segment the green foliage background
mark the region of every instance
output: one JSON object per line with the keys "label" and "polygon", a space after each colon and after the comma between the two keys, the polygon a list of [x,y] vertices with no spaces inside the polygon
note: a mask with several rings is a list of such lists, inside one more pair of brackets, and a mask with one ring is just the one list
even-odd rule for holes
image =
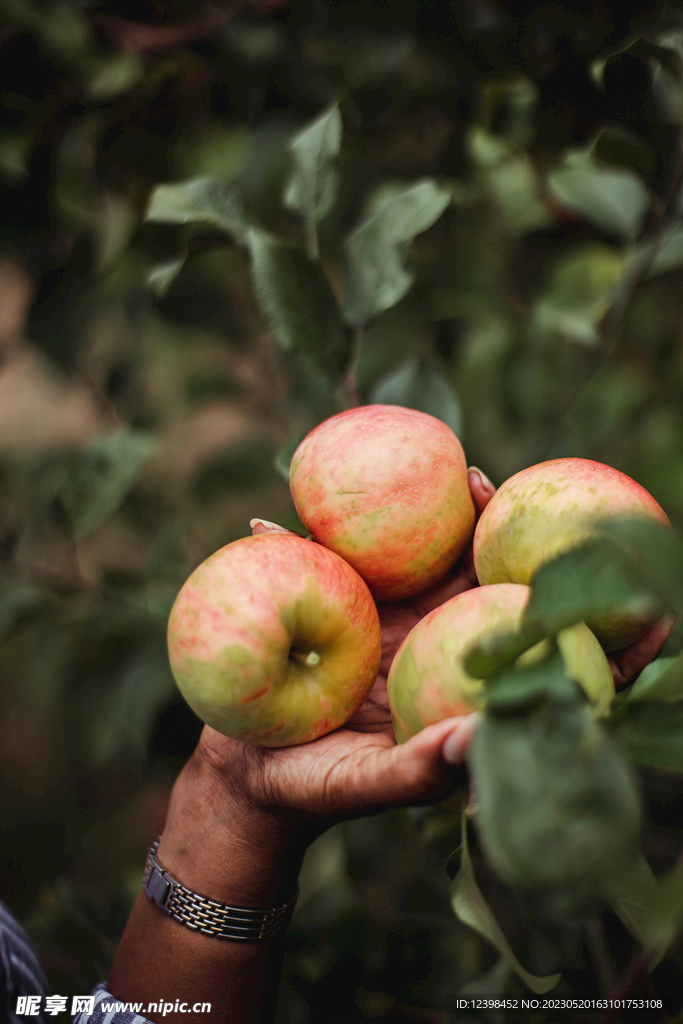
{"label": "green foliage background", "polygon": [[[181,0],[148,3],[2,0],[0,177],[3,205],[0,274],[0,772],[0,895],[30,927],[56,993],[83,993],[104,977],[133,899],[149,841],[161,828],[168,789],[198,735],[199,725],[177,696],[166,664],[164,626],[174,595],[190,570],[217,547],[246,534],[253,515],[298,527],[284,475],[293,446],[317,422],[355,400],[400,402],[433,412],[457,429],[468,456],[498,484],[526,465],[563,454],[594,458],[626,471],[652,492],[679,528],[683,525],[683,13],[678,3],[528,4],[470,0],[384,4],[298,0],[221,19]],[[458,991],[524,992],[490,945],[452,917],[444,861],[459,841],[459,815],[442,808],[389,814],[337,827],[317,843],[306,865],[282,994],[281,1021],[451,1020]],[[594,917],[588,925],[539,925],[529,909],[492,876],[472,836],[474,868],[520,961],[537,975],[563,971],[562,993],[604,990],[632,964],[634,945],[615,917]],[[675,819],[683,796],[679,775],[645,770],[646,854],[655,871],[674,864],[681,845]],[[344,133],[319,142],[318,191],[296,179],[296,137],[337,103]],[[675,944],[651,980],[656,992],[683,991],[683,953]]]}

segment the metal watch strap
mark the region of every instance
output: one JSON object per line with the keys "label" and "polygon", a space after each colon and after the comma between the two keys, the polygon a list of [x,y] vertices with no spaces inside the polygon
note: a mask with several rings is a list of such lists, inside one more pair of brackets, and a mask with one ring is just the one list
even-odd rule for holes
{"label": "metal watch strap", "polygon": [[263,909],[257,908],[234,907],[217,902],[198,894],[185,886],[163,869],[155,856],[161,839],[157,839],[150,848],[143,876],[143,892],[166,914],[193,930],[224,940],[254,943],[269,941],[287,928],[295,907],[298,891],[289,903],[279,907]]}

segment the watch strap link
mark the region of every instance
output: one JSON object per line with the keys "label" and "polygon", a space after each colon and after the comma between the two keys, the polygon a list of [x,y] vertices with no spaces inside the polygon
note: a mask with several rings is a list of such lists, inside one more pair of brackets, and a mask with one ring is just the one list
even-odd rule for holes
{"label": "watch strap link", "polygon": [[267,909],[238,907],[223,904],[198,894],[181,883],[161,867],[156,855],[160,840],[156,839],[150,848],[144,871],[142,888],[151,901],[169,916],[195,931],[224,940],[254,943],[269,941],[287,928],[295,907],[298,891],[288,904]]}

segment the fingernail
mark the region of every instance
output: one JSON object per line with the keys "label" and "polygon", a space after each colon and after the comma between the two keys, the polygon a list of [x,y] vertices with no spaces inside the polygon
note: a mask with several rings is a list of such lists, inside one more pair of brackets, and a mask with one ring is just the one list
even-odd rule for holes
{"label": "fingernail", "polygon": [[474,712],[463,719],[447,737],[442,746],[442,758],[448,765],[458,765],[464,762],[480,713]]}
{"label": "fingernail", "polygon": [[250,526],[255,533],[274,532],[289,533],[290,531],[277,524],[257,518],[250,520]]}
{"label": "fingernail", "polygon": [[495,489],[489,478],[478,468],[473,466],[468,468],[468,477],[473,474],[477,474],[484,489],[488,492],[493,493]]}

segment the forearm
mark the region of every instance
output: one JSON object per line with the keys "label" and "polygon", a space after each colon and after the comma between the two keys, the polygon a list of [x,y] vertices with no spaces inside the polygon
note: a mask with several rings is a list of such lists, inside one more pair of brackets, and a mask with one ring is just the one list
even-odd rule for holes
{"label": "forearm", "polygon": [[[188,1024],[228,1021],[232,1024],[257,1024],[272,1019],[282,965],[283,939],[261,944],[226,941],[198,933],[171,919],[142,893],[136,902],[120,944],[109,979],[108,990],[120,1001],[148,1004],[152,1002],[211,1003],[211,1013],[146,1014],[150,1020]],[[197,755],[187,765],[174,788],[166,824],[158,852],[159,861],[168,873],[196,892],[219,902],[238,906],[266,908],[287,903],[293,896],[305,845],[295,839],[292,825],[256,809],[250,810],[231,797],[230,790]]]}

